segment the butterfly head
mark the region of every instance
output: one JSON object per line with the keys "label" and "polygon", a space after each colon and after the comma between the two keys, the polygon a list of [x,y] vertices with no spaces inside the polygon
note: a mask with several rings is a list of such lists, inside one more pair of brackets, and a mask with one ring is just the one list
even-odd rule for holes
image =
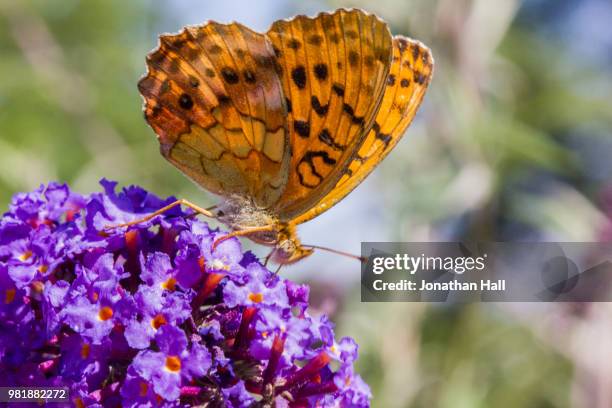
{"label": "butterfly head", "polygon": [[292,252],[286,252],[278,248],[275,250],[275,254],[272,258],[273,261],[279,264],[291,264],[297,262],[313,253],[313,249],[309,248],[299,247],[295,247]]}
{"label": "butterfly head", "polygon": [[272,259],[275,262],[279,264],[292,264],[312,254],[314,249],[304,247],[297,236],[293,225],[281,225],[277,234],[275,247]]}

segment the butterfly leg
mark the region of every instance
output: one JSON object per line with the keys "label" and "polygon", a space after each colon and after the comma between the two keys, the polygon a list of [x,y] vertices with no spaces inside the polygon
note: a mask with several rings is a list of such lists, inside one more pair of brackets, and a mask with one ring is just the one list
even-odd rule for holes
{"label": "butterfly leg", "polygon": [[275,272],[273,273],[276,275],[278,275],[280,271],[284,264],[280,263],[277,268]]}
{"label": "butterfly leg", "polygon": [[[194,212],[185,216],[184,215],[184,219],[191,219],[196,217],[201,214],[200,213],[195,211]],[[207,207],[204,211],[211,212],[217,208],[218,206],[216,205],[212,205],[214,206]],[[216,217],[215,215],[214,217]]]}
{"label": "butterfly leg", "polygon": [[213,243],[212,248],[213,252],[217,246],[221,243],[233,237],[246,236],[256,233],[273,231],[275,229],[273,225],[268,225],[266,226],[258,227],[243,229],[235,231],[216,239]]}
{"label": "butterfly leg", "polygon": [[149,221],[155,217],[162,214],[171,209],[177,206],[183,205],[194,210],[196,214],[201,214],[213,218],[217,218],[211,211],[202,208],[184,199],[180,199],[147,215],[142,218],[122,224],[107,226],[104,228],[107,230],[123,227],[127,227]]}
{"label": "butterfly leg", "polygon": [[276,249],[272,249],[268,255],[265,258],[263,266],[267,267],[268,264],[272,256],[275,252]]}

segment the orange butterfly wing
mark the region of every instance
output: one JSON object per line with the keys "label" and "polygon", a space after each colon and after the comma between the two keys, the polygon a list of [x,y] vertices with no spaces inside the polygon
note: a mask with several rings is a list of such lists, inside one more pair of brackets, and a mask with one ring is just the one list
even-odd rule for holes
{"label": "orange butterfly wing", "polygon": [[282,72],[282,84],[288,107],[288,126],[291,138],[292,156],[286,189],[271,210],[283,220],[289,220],[305,212],[323,198],[337,183],[371,126],[383,96],[392,52],[392,40],[387,25],[375,16],[359,10],[346,10],[340,9],[332,14],[322,13],[314,18],[298,16],[291,20],[282,20],[274,23],[267,34],[275,49]]}
{"label": "orange butterfly wing", "polygon": [[286,127],[286,107],[281,84],[278,75],[278,66],[272,46],[265,36],[236,23],[228,25],[211,22],[203,26],[188,27],[178,34],[161,36],[159,47],[147,57],[148,73],[139,83],[139,89],[145,100],[145,117],[157,134],[163,156],[199,185],[219,195],[228,196],[234,194],[251,197],[257,206],[268,207],[278,200],[286,184],[290,157],[289,137]]}
{"label": "orange butterfly wing", "polygon": [[422,101],[433,74],[433,60],[430,50],[419,42],[400,36],[395,36],[393,40],[393,60],[382,102],[373,125],[350,164],[344,168],[343,176],[329,193],[314,206],[307,211],[295,218],[292,222],[298,224],[309,220],[330,208],[343,198],[362,182],[393,148],[401,138],[414,117]]}

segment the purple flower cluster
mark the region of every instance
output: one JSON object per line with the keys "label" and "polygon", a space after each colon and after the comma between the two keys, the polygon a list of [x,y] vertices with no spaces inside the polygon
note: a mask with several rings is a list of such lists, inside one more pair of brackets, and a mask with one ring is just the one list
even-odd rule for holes
{"label": "purple flower cluster", "polygon": [[30,193],[17,194],[0,223],[0,386],[68,387],[72,407],[171,407],[201,405],[216,407],[368,407],[370,396],[369,388],[353,370],[358,345],[350,338],[334,339],[333,324],[324,316],[315,317],[308,313],[309,288],[278,277],[265,268],[252,253],[242,251],[238,239],[228,239],[211,251],[213,241],[224,234],[177,208],[135,227],[110,229],[105,227],[135,220],[175,200],[171,197],[164,201],[136,186],[115,194],[115,182],[102,181],[105,192],[82,196],[71,192],[66,185],[50,184]]}

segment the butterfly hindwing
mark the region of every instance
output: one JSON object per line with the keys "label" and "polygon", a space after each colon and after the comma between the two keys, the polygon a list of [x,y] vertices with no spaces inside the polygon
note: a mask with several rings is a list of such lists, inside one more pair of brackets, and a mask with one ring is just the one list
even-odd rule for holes
{"label": "butterfly hindwing", "polygon": [[282,219],[288,220],[304,212],[330,191],[342,175],[342,168],[346,166],[371,126],[382,97],[391,58],[392,42],[388,27],[375,16],[359,10],[346,10],[341,9],[332,14],[322,13],[314,18],[299,16],[291,20],[282,20],[274,23],[267,34],[274,47],[282,73],[282,84],[288,107],[288,125],[292,149],[292,155],[286,189],[272,210]]}
{"label": "butterfly hindwing", "polygon": [[179,34],[160,36],[160,46],[147,57],[148,73],[139,83],[139,89],[145,99],[145,117],[158,135],[163,155],[183,172],[201,186],[224,197],[235,194],[251,197],[258,206],[266,207],[277,201],[286,183],[290,156],[289,138],[286,126],[286,107],[274,52],[267,38],[237,23],[227,25],[211,22],[202,26],[188,27]]}
{"label": "butterfly hindwing", "polygon": [[374,122],[370,131],[349,164],[344,168],[343,175],[331,191],[314,206],[292,221],[297,224],[307,221],[330,208],[343,198],[362,182],[393,148],[402,136],[414,117],[432,77],[433,71],[433,60],[430,50],[419,42],[400,36],[395,36],[393,40],[393,59],[386,83],[384,95]]}

